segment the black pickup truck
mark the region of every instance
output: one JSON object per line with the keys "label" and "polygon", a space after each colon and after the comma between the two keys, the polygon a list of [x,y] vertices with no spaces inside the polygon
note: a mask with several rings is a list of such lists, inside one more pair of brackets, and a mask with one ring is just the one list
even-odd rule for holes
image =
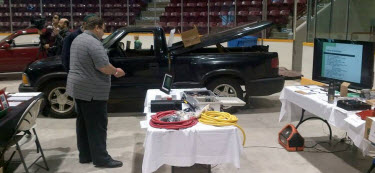
{"label": "black pickup truck", "polygon": [[[219,96],[235,96],[241,99],[250,96],[264,96],[280,92],[284,85],[284,78],[278,75],[278,54],[274,52],[268,52],[268,46],[257,46],[242,48],[226,48],[220,44],[237,38],[256,33],[271,26],[271,22],[265,21],[249,24],[201,37],[201,43],[185,48],[182,42],[178,42],[168,47],[163,29],[159,27],[125,27],[117,30],[102,41],[108,53],[111,63],[116,67],[124,69],[126,76],[118,79],[113,77],[109,104],[125,105],[126,101],[144,99],[147,89],[160,88],[165,73],[171,73],[174,77],[173,88],[197,88],[206,87]],[[63,69],[60,57],[51,57],[31,63],[26,69],[23,75],[23,81],[19,88],[19,92],[26,92],[43,91],[48,101],[46,109],[51,117],[63,118],[74,116],[74,100],[65,93],[67,73]],[[128,40],[126,47],[122,40],[135,34],[148,34],[153,36],[153,44],[147,49],[131,49],[131,44]],[[234,108],[227,107],[226,111],[232,111]]]}

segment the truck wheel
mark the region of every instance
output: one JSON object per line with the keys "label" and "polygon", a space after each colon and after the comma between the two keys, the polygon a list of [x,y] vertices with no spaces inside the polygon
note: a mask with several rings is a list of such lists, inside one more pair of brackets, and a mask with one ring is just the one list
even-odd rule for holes
{"label": "truck wheel", "polygon": [[45,111],[45,115],[50,115],[51,117],[58,118],[70,118],[75,116],[75,108],[74,110],[75,104],[74,99],[66,94],[66,82],[64,81],[55,81],[49,84],[48,84],[44,90],[45,95],[47,102],[46,101]]}
{"label": "truck wheel", "polygon": [[[220,78],[208,83],[206,87],[218,96],[223,97],[237,97],[243,100],[243,91],[238,81],[234,79],[226,78]],[[227,112],[232,113],[237,111],[238,107],[225,106],[224,108],[223,106],[224,111]]]}

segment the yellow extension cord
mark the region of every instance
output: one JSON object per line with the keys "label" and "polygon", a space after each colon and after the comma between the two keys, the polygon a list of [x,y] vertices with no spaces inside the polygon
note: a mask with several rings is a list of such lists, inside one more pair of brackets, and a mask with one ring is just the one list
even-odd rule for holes
{"label": "yellow extension cord", "polygon": [[199,122],[210,125],[219,126],[231,126],[231,125],[235,126],[241,130],[243,134],[243,146],[245,145],[246,137],[244,130],[238,125],[237,124],[238,119],[237,117],[226,112],[211,111],[207,111],[202,113],[199,119]]}

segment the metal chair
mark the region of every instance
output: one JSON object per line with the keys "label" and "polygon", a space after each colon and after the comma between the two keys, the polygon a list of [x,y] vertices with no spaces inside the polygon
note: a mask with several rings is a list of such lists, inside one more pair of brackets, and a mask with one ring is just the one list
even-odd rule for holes
{"label": "metal chair", "polygon": [[[45,169],[49,172],[49,168],[47,163],[40,143],[35,129],[36,125],[36,119],[40,113],[43,100],[44,99],[40,98],[33,101],[27,108],[21,117],[17,124],[15,133],[9,141],[4,146],[0,146],[1,152],[1,157],[3,157],[7,149],[13,146],[16,146],[16,151],[13,152],[9,159],[5,164],[4,168],[6,168],[14,156],[15,152],[18,152],[22,163],[26,172],[29,173],[29,168],[35,164],[40,167]],[[29,142],[34,141],[36,145],[38,154],[40,150],[41,155],[28,167],[27,166],[20,146]],[[40,166],[36,163],[41,157],[44,161],[45,167]]]}

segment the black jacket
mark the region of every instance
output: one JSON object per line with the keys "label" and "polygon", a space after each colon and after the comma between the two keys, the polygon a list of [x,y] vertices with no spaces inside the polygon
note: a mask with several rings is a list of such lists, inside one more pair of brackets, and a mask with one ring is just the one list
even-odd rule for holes
{"label": "black jacket", "polygon": [[48,56],[50,56],[61,55],[62,51],[64,38],[68,36],[69,34],[70,36],[70,31],[68,29],[64,29],[63,31],[62,29],[56,37],[56,39],[53,47],[50,48],[48,52]]}
{"label": "black jacket", "polygon": [[66,37],[65,38],[63,41],[63,43],[61,55],[60,58],[61,56],[62,63],[64,67],[66,72],[69,72],[70,60],[70,51],[71,45],[74,39],[83,32],[81,28],[79,28]]}

